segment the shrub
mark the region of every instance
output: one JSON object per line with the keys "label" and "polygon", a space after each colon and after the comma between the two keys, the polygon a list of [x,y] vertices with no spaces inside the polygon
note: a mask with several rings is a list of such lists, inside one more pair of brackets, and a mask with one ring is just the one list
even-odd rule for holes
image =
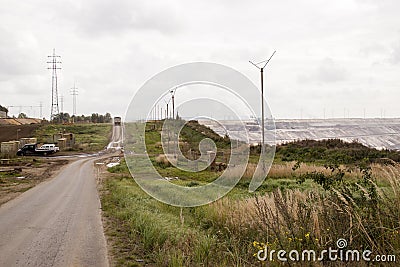
{"label": "shrub", "polygon": [[155,160],[157,165],[162,168],[166,168],[172,166],[172,165],[169,161],[166,155],[165,154],[161,154],[157,156]]}

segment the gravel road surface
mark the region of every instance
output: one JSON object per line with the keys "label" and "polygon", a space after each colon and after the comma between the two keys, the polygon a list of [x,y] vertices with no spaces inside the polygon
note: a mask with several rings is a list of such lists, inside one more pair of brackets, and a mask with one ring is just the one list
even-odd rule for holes
{"label": "gravel road surface", "polygon": [[96,185],[96,181],[93,164],[94,158],[86,158],[74,162],[65,167],[61,171],[54,179],[44,182],[24,193],[15,199],[6,203],[0,207],[0,266],[108,266],[107,249],[101,219],[101,208]]}

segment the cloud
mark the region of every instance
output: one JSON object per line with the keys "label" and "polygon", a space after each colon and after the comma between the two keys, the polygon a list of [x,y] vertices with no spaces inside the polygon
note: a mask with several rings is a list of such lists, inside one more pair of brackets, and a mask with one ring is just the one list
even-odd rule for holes
{"label": "cloud", "polygon": [[400,41],[399,39],[392,47],[392,51],[391,51],[389,60],[392,64],[396,64],[400,63]]}
{"label": "cloud", "polygon": [[369,57],[374,55],[381,56],[387,53],[388,51],[388,50],[385,46],[380,43],[376,42],[371,42],[367,44],[361,46],[360,50],[360,54],[363,56]]}
{"label": "cloud", "polygon": [[[51,71],[46,69],[46,60],[54,47],[62,57],[62,69],[59,73],[59,93],[65,95],[65,110],[71,112],[71,98],[69,91],[75,80],[80,90],[78,111],[83,113],[100,112],[123,113],[135,90],[156,73],[174,65],[194,61],[210,61],[227,65],[244,73],[259,87],[259,72],[247,61],[267,58],[275,48],[277,53],[270,64],[265,77],[266,94],[276,116],[298,116],[300,106],[308,106],[321,114],[324,107],[333,109],[344,101],[355,101],[340,90],[353,89],[365,98],[363,105],[373,105],[377,94],[382,95],[382,102],[392,106],[400,115],[400,108],[396,101],[400,95],[397,90],[399,82],[400,49],[398,8],[400,4],[399,0],[343,0],[323,2],[317,0],[299,1],[295,6],[290,0],[276,1],[209,1],[155,0],[151,1],[125,0],[51,0],[20,1],[4,0],[0,13],[0,87],[3,94],[1,100],[12,104],[28,105],[33,101],[43,101],[45,114],[50,111],[51,95]],[[29,98],[20,97],[25,93],[30,94]],[[357,104],[347,102],[348,106]],[[368,78],[373,77],[373,84]]]}
{"label": "cloud", "polygon": [[178,14],[174,5],[161,1],[142,1],[120,0],[115,1],[101,0],[89,0],[83,1],[78,4],[71,3],[66,9],[66,13],[62,14],[66,23],[75,23],[75,30],[82,35],[86,35],[91,37],[120,34],[130,30],[155,31],[164,34],[172,34],[178,31],[183,24],[180,23]]}
{"label": "cloud", "polygon": [[303,74],[298,76],[298,81],[301,83],[319,82],[320,83],[334,83],[347,80],[349,76],[349,72],[345,68],[341,66],[332,59],[330,58],[322,59],[316,69],[309,74]]}
{"label": "cloud", "polygon": [[30,50],[38,45],[37,44],[35,37],[28,33],[21,33],[17,34],[9,30],[0,27],[0,73],[0,81],[8,80],[13,76],[29,75],[38,74],[38,69],[35,63],[38,57],[37,52]]}

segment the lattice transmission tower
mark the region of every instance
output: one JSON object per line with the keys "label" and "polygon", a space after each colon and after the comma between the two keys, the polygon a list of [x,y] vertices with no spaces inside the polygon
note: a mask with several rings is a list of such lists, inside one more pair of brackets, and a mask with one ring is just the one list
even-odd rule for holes
{"label": "lattice transmission tower", "polygon": [[47,62],[48,64],[52,64],[47,68],[52,70],[52,96],[51,113],[50,120],[53,120],[55,116],[59,114],[58,96],[57,79],[57,70],[61,69],[62,68],[57,65],[61,64],[60,58],[62,58],[60,56],[56,55],[55,50],[54,48],[53,51],[53,55],[47,56],[52,60]]}
{"label": "lattice transmission tower", "polygon": [[74,88],[73,86],[70,90],[70,93],[73,97],[73,115],[77,115],[77,110],[76,105],[77,107],[77,102],[78,88],[77,88],[75,83],[74,84]]}

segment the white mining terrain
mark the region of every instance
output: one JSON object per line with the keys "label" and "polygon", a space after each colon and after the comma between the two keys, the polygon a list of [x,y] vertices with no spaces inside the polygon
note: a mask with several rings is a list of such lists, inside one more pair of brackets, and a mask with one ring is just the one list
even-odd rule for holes
{"label": "white mining terrain", "polygon": [[[309,119],[297,120],[293,119],[275,120],[276,143],[278,144],[291,141],[308,139],[319,140],[336,138],[341,139],[347,142],[357,141],[367,146],[379,149],[389,149],[400,150],[400,118],[391,118],[389,119]],[[247,132],[243,130],[238,121],[221,121],[217,122],[208,120],[200,120],[199,122],[209,127],[222,136],[227,133],[231,138],[236,139],[250,143],[260,143],[261,129],[256,123],[250,121],[246,122],[246,126]],[[273,129],[273,123],[270,121],[266,121],[265,142],[269,144],[274,144]]]}

